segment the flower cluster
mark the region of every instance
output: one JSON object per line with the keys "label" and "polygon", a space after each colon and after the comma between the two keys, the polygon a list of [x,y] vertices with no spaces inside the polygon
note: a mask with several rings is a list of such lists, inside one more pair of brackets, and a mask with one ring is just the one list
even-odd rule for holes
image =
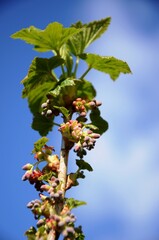
{"label": "flower cluster", "polygon": [[80,116],[85,117],[89,109],[90,110],[95,109],[97,107],[101,106],[102,103],[97,101],[94,99],[90,101],[84,100],[86,99],[78,98],[77,99],[73,101],[72,106],[73,104],[73,111],[79,113]]}
{"label": "flower cluster", "polygon": [[[39,239],[40,239],[41,234],[47,238],[49,238],[49,234],[54,235],[61,234],[65,237],[69,237],[70,239],[74,239],[75,232],[74,223],[76,219],[74,215],[70,211],[69,207],[65,204],[65,200],[63,196],[63,192],[61,190],[61,184],[57,176],[58,171],[57,166],[59,166],[59,158],[55,155],[51,155],[53,148],[45,145],[42,149],[35,154],[35,158],[39,164],[41,160],[45,160],[46,164],[41,171],[39,168],[34,169],[34,165],[28,163],[23,166],[23,170],[26,171],[21,180],[28,180],[31,184],[35,184],[37,191],[39,191],[40,200],[38,199],[33,200],[26,205],[31,210],[34,215],[35,219],[37,219],[37,231],[34,227],[26,232],[27,234],[31,234],[31,233]],[[43,194],[44,191],[47,194]]]}
{"label": "flower cluster", "polygon": [[42,194],[40,194],[41,202],[39,199],[33,200],[27,204],[27,206],[33,213],[35,217],[35,219],[38,219],[37,224],[37,230],[36,234],[37,236],[39,231],[43,230],[43,234],[47,236],[50,233],[48,232],[52,232],[56,233],[57,232],[61,234],[62,233],[64,237],[65,237],[69,236],[73,238],[70,239],[74,239],[73,236],[75,233],[74,227],[74,223],[76,220],[75,215],[70,212],[69,208],[65,205],[62,210],[58,213],[54,208],[54,211],[52,207],[54,203],[54,201],[47,197]]}
{"label": "flower cluster", "polygon": [[75,142],[73,143],[78,142],[82,135],[83,134],[82,129],[82,124],[80,123],[76,120],[71,120],[67,122],[62,124],[61,125],[59,129],[60,132],[62,133],[63,137],[69,139],[69,141],[73,142]]}
{"label": "flower cluster", "polygon": [[66,138],[70,141],[75,143],[74,151],[77,152],[77,155],[82,158],[84,154],[85,156],[86,154],[86,152],[84,148],[85,148],[88,150],[89,150],[93,149],[95,145],[96,139],[100,137],[100,134],[96,133],[89,129],[87,131],[84,126],[76,120],[71,120],[67,122],[62,124],[61,125],[59,129],[59,130],[62,134],[64,138]]}
{"label": "flower cluster", "polygon": [[[45,137],[40,139],[34,145],[33,153],[34,153],[35,164],[28,163],[22,167],[26,171],[21,180],[28,180],[39,192],[40,200],[36,199],[28,203],[27,206],[32,212],[37,220],[37,229],[31,228],[26,234],[33,234],[37,239],[41,239],[41,235],[46,239],[51,238],[48,236],[57,236],[61,234],[67,239],[73,240],[79,234],[83,234],[81,230],[77,234],[74,224],[76,217],[70,212],[71,208],[67,205],[62,188],[62,183],[59,178],[60,160],[57,155],[53,154],[54,148],[46,145],[47,140]],[[71,173],[67,174],[65,190],[66,191],[72,187],[79,184],[77,180],[85,177],[82,169],[86,169],[90,170],[90,166],[82,159],[85,154],[86,156],[86,150],[90,150],[94,148],[96,141],[101,135],[92,131],[96,126],[89,124],[84,124],[87,120],[86,116],[89,110],[93,110],[102,104],[96,101],[97,100],[88,101],[81,98],[78,98],[73,101],[72,105],[69,111],[71,115],[75,113],[79,115],[75,120],[71,119],[61,124],[59,128],[65,142],[70,150],[74,145],[74,150],[80,158],[82,162],[79,162],[78,169],[75,173]],[[53,104],[49,98],[42,106],[43,110],[42,115],[48,117],[57,116],[59,113],[58,109],[54,108]],[[41,168],[39,168],[40,163],[45,161],[45,165]]]}

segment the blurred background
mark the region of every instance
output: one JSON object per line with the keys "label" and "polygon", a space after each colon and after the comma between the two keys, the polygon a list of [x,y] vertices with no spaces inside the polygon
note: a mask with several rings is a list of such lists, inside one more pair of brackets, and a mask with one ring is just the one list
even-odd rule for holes
{"label": "blurred background", "polygon": [[[23,28],[33,25],[43,30],[50,22],[59,21],[66,27],[79,20],[85,23],[110,16],[113,18],[107,32],[102,37],[89,47],[87,51],[107,56],[113,56],[127,62],[132,70],[133,75],[125,75],[121,74],[115,83],[108,76],[96,71],[91,71],[86,80],[92,80],[97,92],[97,99],[103,102],[101,109],[102,115],[109,123],[109,129],[96,144],[96,148],[87,155],[86,160],[94,167],[94,172],[86,173],[86,179],[80,181],[80,186],[71,189],[69,195],[77,199],[87,201],[88,205],[74,210],[77,219],[77,224],[81,224],[87,240],[159,240],[159,106],[159,78],[159,1],[149,0],[78,0],[74,1],[68,0],[48,0],[44,1],[36,0],[6,0],[0,1],[0,56],[1,92],[0,96],[1,104],[1,164],[0,231],[0,240],[19,240],[26,239],[23,234],[32,225],[36,224],[30,211],[25,206],[31,200],[37,198],[37,194],[32,186],[27,182],[22,182],[21,178],[23,174],[21,168],[25,163],[34,161],[31,153],[34,142],[39,138],[38,134],[30,128],[32,117],[28,108],[26,100],[21,99],[22,86],[20,82],[27,73],[30,63],[35,56],[46,57],[47,55],[33,51],[31,45],[27,45],[23,41],[10,39],[10,35]],[[58,150],[58,138],[55,132],[49,136],[51,144]],[[70,160],[74,161],[73,153]]]}

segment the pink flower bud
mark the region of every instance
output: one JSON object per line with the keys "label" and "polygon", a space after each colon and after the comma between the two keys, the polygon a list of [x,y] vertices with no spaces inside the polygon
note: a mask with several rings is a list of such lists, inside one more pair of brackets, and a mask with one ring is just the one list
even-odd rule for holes
{"label": "pink flower bud", "polygon": [[44,191],[48,191],[50,188],[50,186],[45,184],[41,186],[40,189]]}
{"label": "pink flower bud", "polygon": [[95,138],[100,138],[100,134],[96,133],[92,133],[91,136],[91,137],[97,139]]}
{"label": "pink flower bud", "polygon": [[29,170],[34,166],[32,164],[28,163],[26,164],[21,168],[24,170]]}
{"label": "pink flower bud", "polygon": [[24,175],[22,177],[22,181],[25,181],[29,179],[32,173],[33,172],[29,170],[27,171],[26,171]]}

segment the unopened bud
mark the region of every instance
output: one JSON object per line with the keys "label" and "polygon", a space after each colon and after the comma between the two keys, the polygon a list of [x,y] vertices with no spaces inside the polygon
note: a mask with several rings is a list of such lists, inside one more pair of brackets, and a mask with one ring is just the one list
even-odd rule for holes
{"label": "unopened bud", "polygon": [[34,166],[32,164],[28,163],[26,164],[21,168],[24,170],[29,170]]}
{"label": "unopened bud", "polygon": [[40,219],[37,223],[37,227],[39,227],[43,225],[45,221],[43,220],[45,219]]}
{"label": "unopened bud", "polygon": [[47,112],[47,116],[50,116],[52,114],[52,110],[48,109]]}
{"label": "unopened bud", "polygon": [[39,195],[41,200],[43,201],[47,199],[47,196],[44,195],[40,193]]}
{"label": "unopened bud", "polygon": [[101,106],[102,104],[102,102],[98,101],[96,101],[96,106]]}
{"label": "unopened bud", "polygon": [[32,171],[31,170],[27,170],[26,172],[22,177],[22,181],[25,181],[29,179],[32,173]]}
{"label": "unopened bud", "polygon": [[27,208],[32,208],[34,204],[32,201],[27,204]]}
{"label": "unopened bud", "polygon": [[92,133],[91,136],[91,137],[97,139],[95,138],[100,138],[100,134],[96,133]]}
{"label": "unopened bud", "polygon": [[42,109],[43,107],[43,109],[47,107],[47,103],[43,103],[41,106]]}
{"label": "unopened bud", "polygon": [[65,221],[61,220],[60,222],[59,220],[58,226],[61,227],[65,225]]}
{"label": "unopened bud", "polygon": [[86,116],[86,112],[82,112],[81,111],[80,116],[85,117]]}
{"label": "unopened bud", "polygon": [[50,186],[45,184],[41,186],[40,189],[44,191],[48,191],[50,188]]}

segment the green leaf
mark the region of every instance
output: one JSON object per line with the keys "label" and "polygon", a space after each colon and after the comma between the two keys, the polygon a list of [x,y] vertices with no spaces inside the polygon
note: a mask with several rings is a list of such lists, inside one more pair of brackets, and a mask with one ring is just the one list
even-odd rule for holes
{"label": "green leaf", "polygon": [[53,172],[49,172],[49,173],[42,175],[38,178],[38,180],[43,181],[49,182],[47,181],[50,180],[53,174]]}
{"label": "green leaf", "polygon": [[95,54],[92,54],[88,53],[87,55],[86,53],[86,58],[85,60],[90,68],[93,68],[99,71],[109,74],[112,80],[116,80],[119,77],[120,73],[125,73],[123,74],[130,73],[131,73],[131,71],[127,63],[121,60],[117,59],[113,57],[100,56]]}
{"label": "green leaf", "polygon": [[61,58],[57,56],[55,56],[53,57],[48,59],[46,58],[37,58],[39,57],[34,58],[30,66],[27,77],[25,77],[22,81],[22,82],[24,86],[23,97],[27,97],[31,90],[35,89],[37,86],[41,86],[42,84],[51,83],[53,84],[52,87],[57,83],[57,80],[54,75],[52,70],[57,67],[63,64],[64,62],[65,61]]}
{"label": "green leaf", "polygon": [[110,23],[111,19],[109,16],[108,18],[102,19],[98,21],[94,21],[87,24],[83,24],[80,22],[76,22],[78,23],[71,25],[74,27],[81,30],[80,32],[72,36],[71,39],[68,40],[68,44],[72,53],[76,56],[77,56],[83,53],[85,49],[86,48],[95,40],[101,36],[107,29]]}
{"label": "green leaf", "polygon": [[86,205],[87,203],[83,201],[76,200],[73,198],[67,198],[66,200],[66,204],[67,204],[70,210],[79,206]]}
{"label": "green leaf", "polygon": [[93,169],[90,164],[85,161],[80,159],[81,160],[76,160],[76,163],[80,170],[84,170],[93,171]]}
{"label": "green leaf", "polygon": [[43,137],[39,139],[34,143],[34,150],[33,148],[32,153],[36,153],[42,150],[43,146],[47,144],[45,143],[47,143],[49,139],[47,137]]}
{"label": "green leaf", "polygon": [[50,90],[54,88],[56,85],[58,81],[57,80],[54,76],[51,70],[61,65],[64,61],[64,60],[59,57],[56,56],[48,59],[44,58],[36,58],[33,60],[28,72],[27,76],[22,82],[24,86],[23,95],[24,98],[28,98],[28,101],[29,107],[33,115],[33,119],[32,128],[37,131],[43,136],[47,134],[52,128],[53,124],[52,119],[48,119],[44,117],[40,116],[39,112],[41,112],[41,104],[46,100],[46,96]]}
{"label": "green leaf", "polygon": [[77,97],[80,97],[88,100],[92,100],[96,95],[96,91],[93,86],[92,83],[86,80],[81,80],[78,86],[77,91]]}
{"label": "green leaf", "polygon": [[36,231],[35,227],[30,227],[30,229],[25,232],[24,235],[27,236],[28,240],[35,240],[36,239],[35,235],[37,231]]}
{"label": "green leaf", "polygon": [[58,109],[63,115],[66,119],[69,117],[70,113],[68,109],[64,107],[54,106],[54,108]]}
{"label": "green leaf", "polygon": [[98,127],[92,124],[84,124],[85,127],[93,130],[98,130]]}
{"label": "green leaf", "polygon": [[90,118],[92,122],[92,124],[96,126],[97,128],[97,129],[93,131],[100,134],[103,134],[108,128],[108,122],[103,119],[100,115],[100,111],[97,107],[96,109],[93,109],[90,114]]}
{"label": "green leaf", "polygon": [[42,30],[33,26],[28,27],[30,28],[25,28],[13,34],[11,37],[15,39],[20,39],[25,41],[26,43],[34,45],[34,49],[37,51],[42,52],[53,50],[56,52],[58,52],[63,44],[67,42],[70,37],[79,32],[79,29],[74,28],[72,27],[68,28],[64,28],[63,25],[57,22],[52,22],[54,23],[50,23],[44,30]]}
{"label": "green leaf", "polygon": [[28,74],[22,82],[24,86],[23,95],[21,95],[25,98],[28,97],[29,106],[32,113],[35,114],[41,110],[41,106],[42,102],[46,100],[46,94],[57,84],[57,80],[52,73],[52,69],[56,68],[62,64],[64,60],[59,57],[56,56],[49,59],[43,58],[34,58],[28,72]]}
{"label": "green leaf", "polygon": [[77,87],[79,83],[79,80],[75,79],[70,79],[68,78],[58,83],[56,88],[49,92],[48,96],[54,99],[55,106],[61,106],[68,107],[76,97],[77,95]]}
{"label": "green leaf", "polygon": [[65,60],[65,64],[67,69],[67,75],[69,78],[72,74],[73,63],[73,59],[70,53],[70,52],[69,48],[67,44],[64,44],[60,49],[60,56]]}
{"label": "green leaf", "polygon": [[83,234],[82,227],[80,226],[78,227],[76,227],[75,230],[75,239],[78,240],[84,240],[85,239],[85,235]]}
{"label": "green leaf", "polygon": [[53,118],[47,118],[44,116],[43,116],[39,113],[35,114],[34,115],[32,124],[32,128],[37,131],[38,131],[41,136],[46,136],[49,132],[50,131],[52,130],[54,124],[53,123]]}
{"label": "green leaf", "polygon": [[54,85],[55,84],[51,82],[47,82],[43,84],[38,86],[34,89],[29,92],[28,95],[28,99],[29,107],[31,111],[33,114],[34,115],[35,115],[40,112],[41,112],[42,108],[41,109],[41,104],[45,102],[46,101],[46,97],[47,93],[51,90]]}

